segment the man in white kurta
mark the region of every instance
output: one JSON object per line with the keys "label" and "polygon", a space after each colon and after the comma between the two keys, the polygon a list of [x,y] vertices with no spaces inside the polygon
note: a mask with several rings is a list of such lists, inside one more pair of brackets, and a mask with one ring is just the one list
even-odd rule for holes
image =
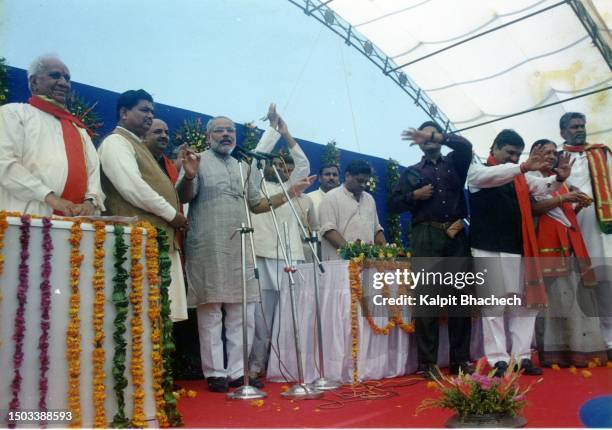
{"label": "man in white kurta", "polygon": [[[261,283],[261,304],[256,305],[255,312],[255,327],[253,344],[250,356],[249,370],[254,377],[259,375],[265,370],[270,342],[270,337],[281,286],[288,286],[288,275],[284,272],[285,264],[281,247],[285,247],[284,225],[287,224],[288,239],[290,243],[290,252],[291,264],[303,262],[305,258],[302,245],[302,237],[297,220],[289,204],[285,203],[275,210],[281,237],[280,242],[277,236],[271,213],[255,214],[251,217],[254,230],[254,243]],[[295,164],[295,168],[289,175],[284,163],[279,157],[272,160],[287,187],[308,176],[310,164],[305,154],[290,134],[284,121],[279,116],[279,133],[287,141],[289,152]],[[265,169],[265,180],[267,192],[272,195],[282,192],[281,186],[270,166]],[[274,149],[275,140],[261,141],[254,150],[269,153]],[[296,197],[292,201],[296,211],[300,210]]]}
{"label": "man in white kurta", "polygon": [[[68,216],[83,215],[92,215],[98,209],[103,209],[104,196],[101,189],[99,163],[95,148],[86,129],[75,121],[69,126],[74,128],[80,138],[86,166],[86,181],[84,201],[81,205],[61,197],[67,181],[69,168],[62,123],[59,118],[36,107],[29,103],[12,103],[0,107],[0,209],[49,216],[55,211],[59,211]],[[65,108],[65,99],[70,89],[70,77],[67,67],[59,60],[52,57],[45,57],[35,60],[28,72],[28,80],[33,96],[69,115]]]}
{"label": "man in white kurta", "polygon": [[318,221],[320,203],[321,203],[326,193],[340,185],[340,175],[339,166],[335,164],[324,164],[319,170],[318,178],[321,186],[316,190],[306,194],[312,201],[317,219]]}
{"label": "man in white kurta", "polygon": [[[608,259],[612,258],[612,234],[607,234],[602,231],[596,211],[597,201],[597,195],[593,182],[594,175],[589,166],[588,153],[593,147],[586,142],[586,118],[583,114],[575,112],[568,112],[560,118],[560,133],[564,140],[564,150],[569,152],[574,163],[571,174],[567,181],[568,186],[575,187],[594,200],[594,204],[580,210],[577,214],[577,218],[581,231],[595,270],[598,283],[597,291],[601,329],[608,351],[608,359],[612,361],[612,270]],[[612,157],[609,149],[604,149],[606,161],[601,164],[602,171],[595,173],[595,177],[608,181],[608,190],[612,189]]]}
{"label": "man in white kurta", "polygon": [[169,287],[170,309],[170,316],[173,321],[187,320],[186,294],[179,252],[174,243],[174,228],[186,228],[186,219],[178,210],[178,197],[172,183],[141,139],[151,126],[153,117],[153,99],[143,90],[126,92],[121,95],[118,102],[119,122],[113,133],[104,139],[98,150],[103,172],[103,181],[107,190],[109,215],[136,216],[168,231],[170,249],[169,256],[171,260],[171,283]]}
{"label": "man in white kurta", "polygon": [[[487,273],[486,282],[479,290],[479,296],[510,297],[520,297],[525,301],[522,270],[523,241],[529,239],[521,237],[522,223],[520,207],[514,183],[516,177],[526,172],[539,170],[544,165],[539,151],[535,151],[528,160],[519,165],[518,160],[524,146],[523,139],[512,130],[502,130],[495,139],[487,166],[477,161],[473,162],[468,171],[467,184],[470,193],[472,254],[475,259],[475,270]],[[519,362],[527,374],[536,375],[541,374],[541,369],[535,367],[531,361],[531,342],[538,310],[516,305],[506,309],[502,306],[491,306],[483,309],[482,319],[485,354],[490,365],[495,367],[498,376],[503,374],[511,357]],[[559,189],[561,183],[555,175],[546,179],[526,174],[525,178],[530,194],[535,195],[547,195]],[[508,315],[508,335],[505,328],[504,314]],[[511,345],[510,354],[507,348],[507,338]]]}
{"label": "man in white kurta", "polygon": [[345,171],[345,181],[343,185],[327,192],[320,206],[320,232],[322,239],[322,261],[340,259],[337,250],[346,243],[360,240],[366,243],[385,244],[383,229],[379,222],[375,201],[371,194],[365,191],[366,184],[371,174],[371,167],[362,160],[350,162]]}

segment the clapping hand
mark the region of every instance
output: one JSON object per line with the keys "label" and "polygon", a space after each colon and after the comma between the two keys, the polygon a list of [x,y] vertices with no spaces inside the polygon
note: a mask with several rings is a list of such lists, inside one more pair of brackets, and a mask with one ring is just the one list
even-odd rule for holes
{"label": "clapping hand", "polygon": [[183,168],[185,172],[185,177],[190,180],[194,178],[197,175],[200,161],[200,155],[189,148],[187,146],[184,150],[184,157],[182,161]]}
{"label": "clapping hand", "polygon": [[271,103],[268,110],[267,115],[261,118],[262,121],[269,120],[270,122],[270,126],[276,130],[278,130],[280,117],[276,111],[276,105],[275,103]]}

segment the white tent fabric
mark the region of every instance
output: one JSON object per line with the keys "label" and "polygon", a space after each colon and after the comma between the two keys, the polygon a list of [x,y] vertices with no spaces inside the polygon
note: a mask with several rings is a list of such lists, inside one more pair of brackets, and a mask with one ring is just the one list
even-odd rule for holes
{"label": "white tent fabric", "polygon": [[[351,25],[353,30],[366,37],[398,66],[422,57],[467,38],[551,6],[548,10],[400,69],[417,84],[448,118],[452,126],[457,130],[610,86],[612,82],[612,72],[576,14],[567,3],[556,6],[557,0],[334,0],[322,3]],[[536,140],[544,137],[561,144],[558,122],[562,114],[568,111],[582,111],[587,117],[588,142],[612,144],[612,91],[604,90],[591,95],[464,131],[460,133],[471,140],[479,157],[485,157],[496,134],[504,128],[513,128],[523,136],[528,148]],[[612,0],[582,0],[583,4],[595,22],[602,37],[610,47],[610,30],[612,19]]]}

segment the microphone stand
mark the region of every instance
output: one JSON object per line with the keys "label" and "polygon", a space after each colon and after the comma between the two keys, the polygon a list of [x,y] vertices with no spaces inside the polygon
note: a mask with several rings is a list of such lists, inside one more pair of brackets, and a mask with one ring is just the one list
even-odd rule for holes
{"label": "microphone stand", "polygon": [[247,289],[246,258],[246,235],[248,234],[250,238],[255,277],[259,278],[253,242],[253,231],[247,197],[247,186],[245,183],[242,163],[238,161],[242,187],[242,196],[244,204],[247,221],[247,225],[241,222],[241,227],[235,231],[231,238],[233,238],[237,232],[240,232],[241,242],[242,290],[242,323],[243,345],[243,385],[232,392],[226,394],[226,398],[234,400],[248,400],[268,397],[265,392],[255,387],[249,385],[249,373],[248,360],[249,356],[248,345],[247,314]]}
{"label": "microphone stand", "polygon": [[[302,363],[300,344],[300,337],[299,328],[297,322],[297,307],[295,301],[294,288],[295,284],[294,273],[296,271],[289,258],[287,251],[284,246],[280,246],[285,264],[285,271],[288,275],[294,334],[294,339],[296,356],[298,373],[298,383],[294,385],[289,389],[280,395],[286,398],[307,399],[316,399],[323,396],[323,392],[314,388],[309,384],[305,384]],[[274,227],[278,240],[279,245],[283,243],[275,211],[272,206],[270,195],[268,191],[262,164],[261,160],[257,159],[257,168],[261,175],[262,179],[262,187],[263,193],[269,205]],[[281,186],[288,202],[291,202],[286,190]],[[277,170],[273,168],[278,178],[279,176]]]}
{"label": "microphone stand", "polygon": [[342,385],[339,381],[332,380],[325,377],[322,326],[320,303],[320,293],[318,283],[318,277],[317,268],[324,274],[324,268],[318,257],[317,250],[317,236],[315,232],[308,234],[296,210],[276,167],[272,164],[275,175],[298,223],[299,228],[303,238],[308,241],[312,255],[313,273],[315,295],[315,309],[317,329],[317,343],[319,367],[319,377],[311,385],[318,390],[327,391],[336,389]]}

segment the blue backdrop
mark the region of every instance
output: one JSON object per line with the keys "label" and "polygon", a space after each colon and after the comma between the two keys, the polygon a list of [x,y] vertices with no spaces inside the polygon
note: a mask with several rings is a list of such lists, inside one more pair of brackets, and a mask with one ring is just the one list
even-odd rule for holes
{"label": "blue backdrop", "polygon": [[[116,124],[116,102],[120,93],[118,93],[72,81],[72,90],[89,104],[97,102],[95,110],[103,122],[103,126],[98,132],[103,136],[111,132]],[[340,150],[341,173],[347,164],[356,159],[364,160],[372,166],[378,179],[378,185],[374,196],[377,206],[381,224],[386,227],[387,209],[387,160],[346,150]],[[206,114],[187,110],[172,106],[155,103],[155,116],[165,121],[168,125],[171,136],[182,124],[184,120],[201,118],[204,124],[212,117]],[[26,102],[30,95],[27,83],[27,74],[25,70],[9,66],[9,102]],[[295,138],[309,159],[312,173],[316,175],[321,165],[321,158],[325,149],[325,145]],[[239,144],[244,140],[245,127],[237,122],[237,140]],[[408,215],[402,215],[402,225],[406,225],[409,219]],[[308,191],[316,190],[320,185],[317,180]],[[238,122],[241,120],[233,117],[234,121]],[[231,113],[226,114],[231,118]]]}

